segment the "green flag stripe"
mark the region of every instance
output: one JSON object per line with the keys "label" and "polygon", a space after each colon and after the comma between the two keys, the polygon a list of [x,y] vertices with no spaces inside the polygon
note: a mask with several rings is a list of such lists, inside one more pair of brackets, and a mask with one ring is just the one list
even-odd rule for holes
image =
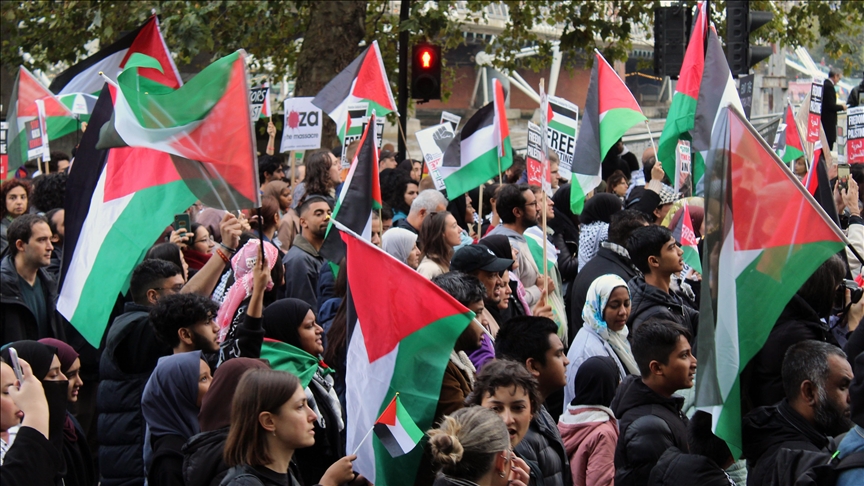
{"label": "green flag stripe", "polygon": [[645,121],[646,117],[640,112],[627,108],[617,108],[606,111],[599,124],[601,159],[605,156],[608,151],[629,129],[636,125]]}
{"label": "green flag stripe", "polygon": [[397,397],[396,417],[402,427],[410,438],[416,443],[422,439],[424,433],[416,424],[401,402],[401,399]]}
{"label": "green flag stripe", "polygon": [[782,158],[783,162],[788,163],[796,160],[805,155],[802,151],[797,148],[793,146],[787,145],[784,153]]}
{"label": "green flag stripe", "polygon": [[683,253],[682,257],[685,263],[686,263],[697,272],[701,274],[702,272],[702,268],[700,258],[697,249],[693,247],[687,246],[682,246]]}
{"label": "green flag stripe", "polygon": [[568,135],[575,138],[576,134],[576,127],[555,121],[556,120],[552,120],[548,122],[548,127]]}
{"label": "green flag stripe", "polygon": [[282,342],[270,340],[265,340],[262,345],[260,354],[260,358],[268,360],[272,369],[290,372],[299,378],[303,388],[308,387],[318,368],[318,359],[307,352],[290,344]]}
{"label": "green flag stripe", "polygon": [[683,93],[677,92],[673,97],[672,103],[661,135],[658,143],[657,156],[670,180],[674,180],[675,164],[675,150],[679,139],[690,140],[689,132],[694,126],[697,100]]}
{"label": "green flag stripe", "polygon": [[[455,172],[454,172],[444,179],[448,197],[451,200],[455,197],[475,188],[498,175],[498,147],[493,147]],[[510,159],[510,165],[512,165],[512,156]],[[459,143],[455,139],[453,143]],[[506,169],[502,166],[501,171]],[[509,138],[506,139],[509,145]]]}

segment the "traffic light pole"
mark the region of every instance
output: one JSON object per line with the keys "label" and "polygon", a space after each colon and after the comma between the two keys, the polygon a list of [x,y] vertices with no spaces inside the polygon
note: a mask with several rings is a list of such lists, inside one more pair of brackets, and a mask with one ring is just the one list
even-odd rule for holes
{"label": "traffic light pole", "polygon": [[[400,15],[399,54],[398,93],[397,108],[399,112],[398,121],[400,125],[402,133],[407,135],[408,103],[408,46],[410,38],[410,33],[402,28],[403,23],[409,21],[411,0],[401,0]],[[398,146],[397,161],[401,161],[405,159],[406,155],[405,137],[398,137]]]}

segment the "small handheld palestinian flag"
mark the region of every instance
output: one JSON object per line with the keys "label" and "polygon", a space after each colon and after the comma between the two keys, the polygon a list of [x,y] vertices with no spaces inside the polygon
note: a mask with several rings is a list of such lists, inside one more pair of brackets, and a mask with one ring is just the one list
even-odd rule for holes
{"label": "small handheld palestinian flag", "polygon": [[420,441],[425,433],[418,427],[402,404],[397,392],[387,407],[376,421],[373,429],[378,439],[393,458],[409,453]]}
{"label": "small handheld palestinian flag", "polygon": [[700,258],[698,251],[698,244],[692,224],[689,209],[689,205],[684,205],[681,217],[678,222],[673,231],[673,236],[680,245],[683,251],[683,259],[686,264],[697,272],[701,274],[702,270]]}
{"label": "small handheld palestinian flag", "polygon": [[781,143],[778,144],[777,151],[783,161],[787,164],[796,160],[804,155],[804,151],[800,135],[791,104],[787,102],[786,112],[784,117],[785,129],[781,137]]}
{"label": "small handheld palestinian flag", "polygon": [[581,156],[575,159],[572,167],[571,192],[571,209],[574,214],[581,214],[587,194],[598,186],[602,180],[601,164],[610,148],[632,127],[647,120],[629,89],[605,58],[595,49],[595,61],[592,70],[583,120],[575,148]]}

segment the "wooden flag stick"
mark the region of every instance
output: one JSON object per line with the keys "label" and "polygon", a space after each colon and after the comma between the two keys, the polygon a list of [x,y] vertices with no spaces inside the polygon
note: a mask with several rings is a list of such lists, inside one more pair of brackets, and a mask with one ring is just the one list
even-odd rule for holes
{"label": "wooden flag stick", "polygon": [[291,166],[291,184],[292,192],[295,187],[296,179],[296,161],[293,149],[289,153],[289,158]]}
{"label": "wooden flag stick", "polygon": [[482,211],[483,207],[483,195],[485,182],[479,186],[479,194],[478,199],[479,197],[478,207],[479,221],[477,225],[477,238],[479,239],[483,237],[482,233],[483,215]]}
{"label": "wooden flag stick", "polygon": [[547,216],[546,212],[547,208],[547,194],[541,187],[542,199],[542,219],[543,261],[542,260],[543,265],[542,272],[544,279],[544,287],[543,291],[547,293],[547,303],[548,301],[548,276],[547,237]]}

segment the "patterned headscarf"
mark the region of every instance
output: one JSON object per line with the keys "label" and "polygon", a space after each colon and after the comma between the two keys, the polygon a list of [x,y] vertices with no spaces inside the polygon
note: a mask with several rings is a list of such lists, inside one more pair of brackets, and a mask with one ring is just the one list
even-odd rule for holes
{"label": "patterned headscarf", "polygon": [[629,289],[626,282],[619,275],[608,274],[597,278],[593,281],[588,290],[585,304],[582,311],[583,326],[588,327],[595,332],[612,347],[625,369],[632,374],[640,374],[627,339],[629,331],[626,326],[621,330],[616,332],[609,329],[604,317],[604,311],[614,289],[622,287],[628,290],[629,298]]}
{"label": "patterned headscarf", "polygon": [[[259,239],[250,239],[243,248],[234,255],[231,261],[235,280],[221,306],[217,315],[217,322],[220,327],[220,341],[225,339],[235,313],[242,302],[252,294],[253,286],[253,271],[259,256]],[[265,241],[264,252],[268,266],[272,270],[278,259],[278,251],[275,246]],[[270,281],[267,286],[267,290],[272,290],[274,282]]]}

